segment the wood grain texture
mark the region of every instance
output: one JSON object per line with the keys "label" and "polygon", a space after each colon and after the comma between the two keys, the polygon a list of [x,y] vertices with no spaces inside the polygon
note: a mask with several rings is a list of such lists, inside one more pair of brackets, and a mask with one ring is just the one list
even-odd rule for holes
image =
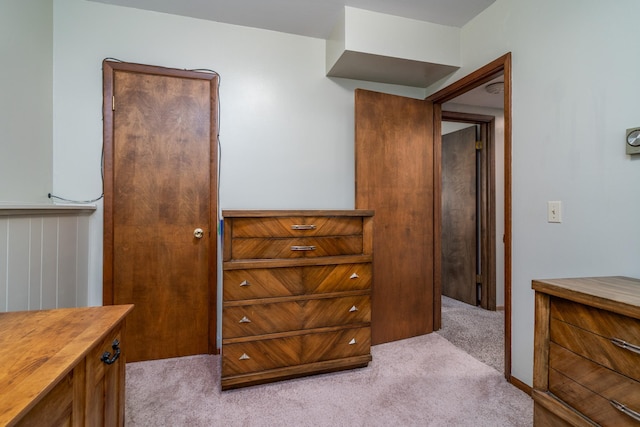
{"label": "wood grain texture", "polygon": [[[611,409],[608,400],[615,400],[640,413],[640,382],[615,372],[576,354],[558,345],[551,343],[550,368],[558,374],[571,380],[606,400],[606,410]],[[556,388],[557,384],[553,382],[548,389],[571,405],[580,409],[578,405],[585,403],[576,402],[575,395],[570,393],[562,396]],[[587,406],[596,405],[587,399]],[[566,381],[561,379],[562,384]],[[585,414],[589,414],[581,409]],[[589,416],[595,420],[596,418]]]}
{"label": "wood grain texture", "polygon": [[[103,354],[102,343],[124,328],[124,319],[131,310],[133,306],[111,306],[105,307],[76,308],[25,312],[0,313],[0,357],[3,362],[0,368],[0,425],[14,425],[25,416],[25,424],[33,415],[36,425],[57,425],[60,420],[71,420],[72,425],[106,425],[102,422],[90,423],[86,417],[91,413],[91,408],[99,408],[104,420],[111,420],[108,425],[123,425],[117,420],[122,420],[124,390],[108,389],[109,396],[86,393],[88,388],[100,383],[105,376],[115,375],[122,380],[118,383],[109,383],[116,387],[124,385],[124,371],[103,369],[97,377],[86,374],[86,366],[96,362],[91,357],[96,352]],[[44,408],[44,418],[39,413],[38,408]],[[122,342],[122,351],[126,353],[126,343]],[[39,422],[46,418],[46,423]]]}
{"label": "wood grain texture", "polygon": [[[222,342],[223,346],[221,386],[222,390],[316,373],[365,366],[369,361],[371,306],[370,300],[372,244],[370,210],[359,216],[351,212],[346,217],[322,216],[321,210],[293,217],[289,210],[270,217],[260,210],[251,212],[225,211],[224,263]],[[292,245],[314,245],[317,249],[301,255],[290,255]],[[238,217],[230,216],[231,212],[236,212]]]}
{"label": "wood grain texture", "polygon": [[[536,291],[536,340],[534,360],[534,398],[537,404],[543,404],[547,410],[576,425],[597,425],[638,425],[630,417],[612,406],[610,401],[615,400],[640,413],[640,354],[614,345],[610,339],[619,338],[637,346],[640,330],[640,321],[638,317],[640,290],[640,280],[622,277],[599,277],[543,280],[533,280],[532,286]],[[572,411],[578,414],[579,418],[566,418]],[[548,381],[544,380],[544,370],[548,370]]]}
{"label": "wood grain texture", "polygon": [[477,237],[477,191],[476,144],[476,127],[473,126],[442,136],[442,295],[476,306],[478,302],[476,276],[478,272],[477,265],[478,244]]}
{"label": "wood grain texture", "polygon": [[433,106],[429,102],[356,89],[355,103],[356,208],[376,210],[373,244],[374,249],[372,299],[372,343],[377,344],[432,332],[434,315],[434,181]]}
{"label": "wood grain texture", "polygon": [[555,343],[572,351],[586,358],[637,380],[640,380],[640,355],[629,350],[621,348],[613,344],[609,339],[552,318],[550,329],[550,340]]}
{"label": "wood grain texture", "polygon": [[[215,135],[212,131],[213,89],[210,74],[205,78],[185,78],[146,68],[131,70],[118,68],[113,73],[112,91],[115,101],[115,110],[111,115],[112,126],[109,153],[111,157],[105,176],[113,193],[105,201],[105,239],[105,268],[109,280],[106,303],[135,303],[136,309],[130,318],[127,341],[131,342],[130,359],[134,361],[206,353],[211,350],[211,328],[215,326],[215,305],[209,301],[215,297],[215,273],[208,267],[215,258],[215,244],[211,244],[210,231],[217,221],[211,213],[217,211],[211,192],[215,185]],[[205,230],[205,236],[199,240],[194,238],[193,231],[198,227]]]}
{"label": "wood grain texture", "polygon": [[587,305],[640,319],[640,279],[620,276],[608,276],[604,277],[572,278],[536,280],[532,280],[532,289]]}
{"label": "wood grain texture", "polygon": [[238,270],[224,270],[223,298],[225,302],[229,301],[276,297],[306,295],[369,289],[371,285],[372,269],[369,263],[361,264],[346,264],[300,267],[242,269]]}
{"label": "wood grain texture", "polygon": [[550,425],[552,427],[568,425],[574,427],[597,427],[599,426],[550,393],[537,390],[533,390],[532,396],[534,400],[534,425],[537,427]]}
{"label": "wood grain texture", "polygon": [[571,405],[574,408],[599,425],[604,427],[611,426],[637,426],[638,422],[615,409],[609,401],[586,387],[557,372],[556,370],[550,370],[550,391],[559,398]]}

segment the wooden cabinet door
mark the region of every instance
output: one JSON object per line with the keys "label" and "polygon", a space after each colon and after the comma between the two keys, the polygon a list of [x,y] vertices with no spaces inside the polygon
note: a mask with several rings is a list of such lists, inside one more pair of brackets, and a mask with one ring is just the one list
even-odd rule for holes
{"label": "wooden cabinet door", "polygon": [[[85,420],[84,425],[99,426],[124,426],[125,368],[125,357],[124,353],[127,343],[122,341],[122,329],[115,329],[97,346],[87,355],[85,363]],[[107,359],[108,363],[102,360],[104,353],[109,353]]]}
{"label": "wooden cabinet door", "polygon": [[[105,92],[105,200],[104,223],[104,304],[135,304],[134,309],[128,319],[127,341],[129,361],[157,359],[215,352],[216,287],[217,159],[217,129],[216,118],[217,76],[210,74],[104,61]],[[195,229],[203,230],[199,237],[195,235]]]}
{"label": "wooden cabinet door", "polygon": [[361,90],[357,90],[355,96],[356,209],[375,209],[374,246],[371,331],[373,345],[433,332],[434,306],[434,182],[433,104],[426,101]]}

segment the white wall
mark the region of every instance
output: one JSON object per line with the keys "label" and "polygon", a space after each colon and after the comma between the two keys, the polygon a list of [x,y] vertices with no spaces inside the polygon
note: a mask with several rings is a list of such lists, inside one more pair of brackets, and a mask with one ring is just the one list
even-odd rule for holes
{"label": "white wall", "polygon": [[52,0],[1,0],[0,5],[0,55],[2,59],[0,72],[0,202],[45,202],[52,187],[52,73],[53,61],[52,24]]}
{"label": "white wall", "polygon": [[[499,0],[464,27],[462,33],[463,69],[429,91],[445,86],[509,51],[513,54],[512,136],[513,140],[513,223],[512,296],[513,310],[512,375],[532,385],[534,302],[531,280],[537,278],[613,275],[640,276],[640,223],[640,193],[635,186],[640,180],[640,159],[625,155],[624,137],[625,129],[640,125],[640,116],[637,100],[640,93],[640,57],[636,54],[640,39],[633,29],[640,11],[640,2],[633,0],[606,2],[599,0],[540,0],[536,1]],[[551,224],[546,222],[546,203],[549,199],[563,202],[563,223]]]}
{"label": "white wall", "polygon": [[[325,41],[280,33],[79,0],[54,0],[54,190],[68,198],[87,199],[100,194],[101,186],[99,165],[102,139],[102,85],[101,62],[107,56],[125,61],[180,68],[210,68],[220,73],[222,169],[221,174],[220,207],[224,209],[312,209],[352,209],[354,205],[354,118],[353,88],[360,87],[424,99],[424,89],[325,78]],[[89,304],[100,304],[102,293],[102,207],[99,203],[97,213],[91,216],[90,279]]]}

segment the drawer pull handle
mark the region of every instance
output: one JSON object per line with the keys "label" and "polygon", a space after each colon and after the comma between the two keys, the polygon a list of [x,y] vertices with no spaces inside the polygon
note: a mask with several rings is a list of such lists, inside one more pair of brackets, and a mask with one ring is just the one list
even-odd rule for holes
{"label": "drawer pull handle", "polygon": [[251,284],[246,280],[245,280],[241,282],[239,286],[242,287],[250,286]]}
{"label": "drawer pull handle", "polygon": [[293,230],[314,230],[316,229],[316,225],[312,224],[307,225],[305,224],[294,224],[296,225],[292,225],[291,228]]}
{"label": "drawer pull handle", "polygon": [[640,421],[640,413],[635,411],[620,403],[614,400],[611,400],[610,402],[612,406],[621,412],[628,416],[637,421]]}
{"label": "drawer pull handle", "polygon": [[350,277],[350,279],[356,279],[360,277],[357,273],[353,273]]}
{"label": "drawer pull handle", "polygon": [[623,340],[615,338],[612,338],[610,341],[615,345],[621,348],[628,350],[637,354],[640,354],[640,348],[639,346],[628,343]]}
{"label": "drawer pull handle", "polygon": [[355,338],[351,338],[353,339],[348,343],[349,345],[353,345],[357,343],[356,339]]}
{"label": "drawer pull handle", "polygon": [[243,353],[239,358],[239,360],[250,360],[250,357],[245,353]]}
{"label": "drawer pull handle", "polygon": [[112,344],[112,348],[114,351],[113,357],[112,357],[110,352],[104,352],[100,359],[103,362],[108,365],[115,363],[118,359],[121,353],[121,350],[119,346],[120,342],[116,339],[117,340],[114,340]]}
{"label": "drawer pull handle", "polygon": [[358,311],[358,309],[354,304],[349,310],[349,312],[354,312]]}
{"label": "drawer pull handle", "polygon": [[309,246],[291,246],[291,251],[312,251],[316,249],[316,247],[312,245],[307,245]]}
{"label": "drawer pull handle", "polygon": [[243,316],[242,319],[240,319],[239,323],[251,323],[251,320],[245,316]]}

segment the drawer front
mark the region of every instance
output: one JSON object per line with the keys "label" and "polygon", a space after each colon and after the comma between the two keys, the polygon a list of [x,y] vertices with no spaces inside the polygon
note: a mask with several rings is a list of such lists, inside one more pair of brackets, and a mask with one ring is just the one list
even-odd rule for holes
{"label": "drawer front", "polygon": [[[550,346],[549,365],[552,370],[578,384],[605,400],[597,400],[605,409],[595,407],[595,403],[587,402],[582,403],[576,399],[576,395],[564,392],[562,397],[565,402],[575,407],[581,404],[588,406],[583,410],[591,413],[590,417],[595,420],[598,413],[604,412],[608,413],[613,407],[610,402],[615,400],[630,409],[640,413],[640,382],[631,379],[595,363],[551,342]],[[550,382],[550,390],[558,395],[563,389],[554,382]]]}
{"label": "drawer front", "polygon": [[609,339],[553,318],[550,320],[550,335],[551,341],[576,353],[588,359],[636,380],[640,380],[640,355],[630,350],[622,348],[616,345]]}
{"label": "drawer front", "polygon": [[362,218],[354,217],[263,217],[261,218],[234,218],[232,228],[232,238],[269,237],[292,237],[315,236],[340,236],[362,234]]}
{"label": "drawer front", "polygon": [[262,298],[301,295],[305,293],[302,279],[303,271],[301,268],[288,268],[255,269],[237,270],[225,270],[223,273],[223,297],[224,301],[232,301]]}
{"label": "drawer front", "polygon": [[366,296],[360,296],[311,300],[304,303],[303,329],[345,325],[359,323],[368,323],[371,319],[371,310],[370,299],[367,294]]}
{"label": "drawer front", "polygon": [[311,294],[338,292],[354,290],[365,290],[371,288],[372,276],[372,267],[370,263],[365,263],[361,264],[347,264],[305,267],[303,270],[303,277],[306,293]]}
{"label": "drawer front", "polygon": [[605,398],[580,384],[552,369],[549,372],[549,390],[560,399],[564,401],[570,405],[585,416],[601,426],[638,426],[638,422],[629,416],[618,410]]}
{"label": "drawer front", "polygon": [[330,298],[311,300],[224,307],[222,329],[224,338],[245,337],[305,329],[336,326],[358,323],[370,322],[371,313],[369,296]]}
{"label": "drawer front", "polygon": [[552,298],[550,308],[552,317],[607,338],[617,338],[636,345],[640,346],[640,320],[603,310],[587,306],[567,300],[556,298]]}
{"label": "drawer front", "polygon": [[370,354],[370,328],[364,328],[346,329],[335,332],[309,334],[302,337],[302,346],[303,352],[302,359],[303,363],[310,363],[358,356]]}
{"label": "drawer front", "polygon": [[302,329],[302,323],[304,315],[304,305],[297,301],[268,304],[256,304],[240,306],[224,307],[223,311],[222,328],[222,332],[224,339],[228,338],[243,337],[298,330]]}
{"label": "drawer front", "polygon": [[348,236],[293,238],[248,238],[234,239],[232,243],[231,254],[232,259],[287,259],[349,255],[363,254],[363,235]]}
{"label": "drawer front", "polygon": [[222,352],[222,375],[223,377],[286,367],[300,364],[301,347],[302,341],[301,336],[290,337],[273,339],[223,345]]}
{"label": "drawer front", "polygon": [[372,269],[370,262],[360,264],[347,264],[301,267],[267,268],[236,270],[225,270],[223,274],[223,301],[234,301],[275,297],[281,297],[371,289]]}
{"label": "drawer front", "polygon": [[223,345],[222,354],[222,376],[225,377],[299,365],[304,364],[365,355],[370,354],[370,328],[357,328],[325,333],[315,333],[298,336]]}

